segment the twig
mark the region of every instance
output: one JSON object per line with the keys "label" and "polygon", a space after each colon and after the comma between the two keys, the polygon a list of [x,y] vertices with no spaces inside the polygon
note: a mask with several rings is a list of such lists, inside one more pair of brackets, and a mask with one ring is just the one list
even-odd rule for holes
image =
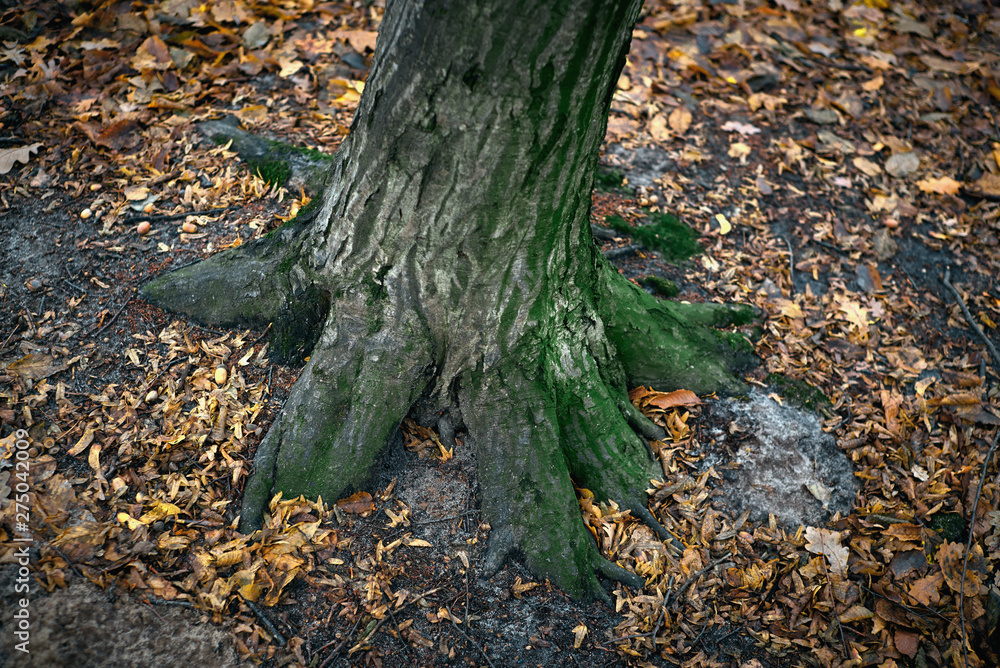
{"label": "twig", "polygon": [[142,221],[159,222],[165,222],[182,219],[190,216],[207,215],[205,216],[219,215],[235,207],[230,206],[220,208],[196,211],[184,212],[173,214],[140,214],[128,216],[123,219],[123,224],[129,224]]}
{"label": "twig", "polygon": [[250,609],[264,626],[267,630],[277,642],[279,646],[285,647],[287,641],[277,628],[274,625],[264,614],[262,610],[252,602],[244,598],[244,601]]}
{"label": "twig", "polygon": [[420,521],[418,522],[413,520],[412,525],[426,525],[450,521],[457,519],[461,519],[467,516],[475,514],[479,512],[478,510],[471,510],[459,514],[431,520]]}
{"label": "twig", "polygon": [[[995,436],[985,458],[970,518],[969,532],[963,562],[962,574],[960,582],[959,603],[960,620],[962,635],[963,663],[968,667],[968,642],[966,628],[964,601],[964,587],[974,534],[977,510],[990,462],[1000,440],[1000,431]],[[950,267],[946,267],[942,280],[943,284],[953,293],[969,326],[974,330],[987,347],[990,355],[990,362],[995,371],[999,357],[996,348],[975,321],[960,294],[950,282]],[[994,115],[994,124],[996,120]]]}
{"label": "twig", "polygon": [[1000,440],[1000,431],[998,431],[985,458],[971,514],[967,543],[964,558],[960,586],[959,606],[962,635],[964,665],[968,667],[968,645],[966,635],[964,600],[964,587],[974,534],[977,510],[990,462]]}
{"label": "twig", "polygon": [[788,238],[782,237],[788,247],[789,257],[789,275],[791,286],[791,294],[794,295],[796,291],[795,285],[794,266],[794,254],[791,243]]}
{"label": "twig", "polygon": [[635,634],[613,639],[607,642],[616,643],[626,640],[640,638],[650,638],[655,652],[655,642],[656,636],[662,624],[665,614],[667,608],[672,606],[675,601],[684,594],[689,587],[698,579],[720,564],[728,560],[731,557],[727,556],[721,557],[702,569],[692,574],[678,589],[669,591],[665,597],[656,622],[652,631],[640,634]]}
{"label": "twig", "polygon": [[968,324],[985,344],[990,354],[991,363],[995,366],[1000,359],[996,349],[992,343],[975,321],[960,294],[950,281],[950,267],[946,267],[942,280],[943,284],[953,293],[959,305]]}
{"label": "twig", "polygon": [[119,316],[124,310],[130,302],[132,298],[128,298],[125,302],[121,307],[107,323],[106,323],[91,336],[95,337],[99,335],[111,325]]}
{"label": "twig", "polygon": [[[359,625],[361,620],[360,614],[351,629],[320,665],[319,668],[325,668],[335,656],[339,655],[346,645],[352,635]],[[331,641],[319,649],[317,653],[321,652],[335,641]]]}
{"label": "twig", "polygon": [[[398,639],[403,645],[408,655],[411,655],[411,660],[415,658],[409,644],[402,636],[402,631],[397,620],[396,619],[392,610],[392,601],[386,597],[387,603],[387,610],[396,628]],[[382,596],[385,596],[384,591]]]}
{"label": "twig", "polygon": [[85,288],[79,286],[71,282],[67,279],[63,277],[63,281],[68,285],[75,289],[84,293],[85,294],[89,293],[88,292]]}
{"label": "twig", "polygon": [[644,249],[644,246],[640,244],[631,244],[626,246],[612,249],[602,252],[605,259],[611,260],[616,259],[630,255]]}
{"label": "twig", "polygon": [[491,668],[496,668],[495,666],[481,646],[470,636],[457,625],[450,610],[446,606],[446,610],[448,613],[448,617],[455,629],[480,652],[483,656]]}

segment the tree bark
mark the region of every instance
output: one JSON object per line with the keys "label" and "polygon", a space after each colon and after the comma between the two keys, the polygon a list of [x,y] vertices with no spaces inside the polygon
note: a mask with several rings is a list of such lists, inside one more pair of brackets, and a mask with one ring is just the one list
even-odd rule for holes
{"label": "tree bark", "polygon": [[279,491],[333,499],[364,485],[380,452],[407,413],[425,421],[440,415],[464,424],[477,451],[483,512],[492,527],[486,563],[494,571],[511,552],[521,555],[531,569],[577,597],[604,597],[595,573],[640,585],[642,580],[603,560],[581,521],[573,484],[618,502],[655,526],[644,493],[650,479],[663,474],[631,424],[651,434],[650,425],[627,402],[627,383],[710,392],[742,389],[732,370],[744,360],[711,330],[748,315],[747,308],[661,303],[621,277],[594,246],[588,218],[593,175],[611,100],[641,3],[637,0],[545,2],[415,0],[389,3],[380,31],[374,63],[349,135],[329,168],[319,205],[309,219],[293,221],[268,237],[159,278],[144,288],[148,300],[214,324],[275,323],[285,349],[318,333],[311,355],[284,408],[259,448],[244,498],[242,527],[257,528],[267,500]]}

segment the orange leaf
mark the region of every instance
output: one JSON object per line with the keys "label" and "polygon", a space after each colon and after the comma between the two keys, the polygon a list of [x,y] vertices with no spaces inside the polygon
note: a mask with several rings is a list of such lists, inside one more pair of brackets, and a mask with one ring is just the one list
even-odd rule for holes
{"label": "orange leaf", "polygon": [[699,397],[689,390],[682,389],[667,393],[659,393],[653,398],[648,401],[649,404],[662,409],[666,409],[679,406],[687,406],[698,405],[702,403]]}
{"label": "orange leaf", "polygon": [[345,499],[338,500],[337,505],[340,510],[346,513],[355,514],[363,514],[374,510],[374,505],[372,497],[368,492],[358,492]]}
{"label": "orange leaf", "polygon": [[921,191],[931,193],[945,194],[952,195],[957,194],[962,184],[949,177],[946,176],[941,178],[931,178],[918,181],[917,184]]}

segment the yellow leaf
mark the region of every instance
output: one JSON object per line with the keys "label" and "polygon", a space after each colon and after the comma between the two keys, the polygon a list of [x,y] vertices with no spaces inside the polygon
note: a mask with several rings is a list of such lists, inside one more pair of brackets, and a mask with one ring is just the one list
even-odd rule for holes
{"label": "yellow leaf", "polygon": [[101,467],[99,458],[102,447],[99,445],[94,445],[91,449],[88,458],[88,462],[92,469],[100,474]]}
{"label": "yellow leaf", "polygon": [[668,121],[671,129],[679,135],[682,135],[689,129],[692,122],[692,113],[685,107],[682,106],[675,109],[671,113]]}
{"label": "yellow leaf", "polygon": [[784,299],[775,300],[779,307],[779,311],[780,315],[792,318],[804,318],[804,315],[799,306],[790,300]]}
{"label": "yellow leaf", "polygon": [[731,231],[732,227],[726,216],[721,213],[715,215],[715,220],[719,223],[720,227],[720,235],[726,235]]}
{"label": "yellow leaf", "polygon": [[957,194],[962,184],[949,177],[946,176],[941,178],[931,178],[918,181],[917,184],[919,188],[923,192],[952,195]]}
{"label": "yellow leaf", "polygon": [[149,524],[157,520],[163,519],[165,517],[179,514],[182,510],[174,504],[156,501],[153,508],[144,514],[139,520],[145,524]]}
{"label": "yellow leaf", "polygon": [[149,193],[149,189],[144,186],[129,186],[124,189],[124,193],[126,200],[133,201],[140,201],[145,199]]}
{"label": "yellow leaf", "polygon": [[122,512],[117,513],[117,519],[122,523],[127,525],[130,530],[134,530],[140,527],[145,525],[145,523],[139,520],[133,519],[128,513]]}
{"label": "yellow leaf", "polygon": [[94,429],[88,428],[75,445],[67,451],[69,455],[76,456],[82,452],[93,442],[95,433]]}
{"label": "yellow leaf", "polygon": [[431,545],[428,541],[420,539],[410,539],[403,544],[412,547],[431,547]]}
{"label": "yellow leaf", "polygon": [[669,141],[671,135],[667,127],[667,122],[662,114],[657,114],[650,119],[647,128],[650,135],[654,140],[662,142]]}
{"label": "yellow leaf", "polygon": [[579,649],[588,632],[588,628],[585,624],[581,623],[573,629],[574,637],[574,648]]}

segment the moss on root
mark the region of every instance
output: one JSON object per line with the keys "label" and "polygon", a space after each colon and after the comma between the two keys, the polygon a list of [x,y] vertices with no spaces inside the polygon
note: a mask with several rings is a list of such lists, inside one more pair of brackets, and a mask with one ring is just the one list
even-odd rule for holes
{"label": "moss on root", "polygon": [[622,234],[628,235],[648,248],[661,252],[667,260],[673,262],[680,261],[701,253],[703,249],[698,242],[698,233],[673,215],[655,212],[648,215],[648,224],[632,226],[620,216],[612,215],[605,217],[609,227]]}
{"label": "moss on root", "polygon": [[668,298],[676,297],[679,293],[679,289],[676,283],[668,279],[664,279],[656,276],[648,276],[642,279],[642,284],[647,287],[653,289],[656,294]]}
{"label": "moss on root", "polygon": [[610,192],[616,191],[622,187],[625,179],[624,173],[620,170],[609,167],[598,165],[595,174],[595,186],[599,191]]}

